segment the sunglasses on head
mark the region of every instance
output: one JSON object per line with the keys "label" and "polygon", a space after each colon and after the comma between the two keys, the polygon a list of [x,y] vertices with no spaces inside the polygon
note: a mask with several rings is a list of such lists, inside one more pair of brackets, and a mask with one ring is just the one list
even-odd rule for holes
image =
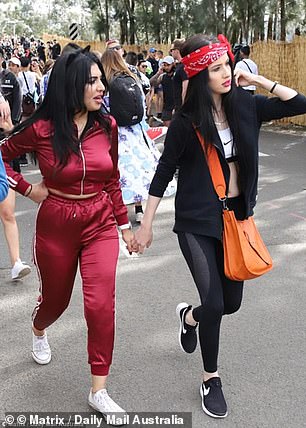
{"label": "sunglasses on head", "polygon": [[122,48],[120,47],[122,46],[118,45],[109,49],[114,50],[119,50]]}

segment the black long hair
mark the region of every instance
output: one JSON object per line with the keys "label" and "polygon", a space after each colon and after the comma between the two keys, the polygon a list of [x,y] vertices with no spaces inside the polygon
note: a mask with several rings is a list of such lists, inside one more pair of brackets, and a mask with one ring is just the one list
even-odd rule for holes
{"label": "black long hair", "polygon": [[[180,112],[187,114],[191,119],[196,129],[198,129],[204,138],[206,148],[213,142],[216,130],[212,112],[217,110],[213,100],[212,93],[209,84],[209,73],[207,68],[202,71],[190,79],[188,85],[185,99]],[[208,45],[212,43],[220,43],[217,38],[203,34],[196,34],[185,41],[180,50],[181,55],[183,57],[200,48]],[[235,112],[230,107],[234,101],[236,89],[233,82],[231,89],[228,93],[222,95],[222,105],[224,108],[227,119],[232,122],[234,119]],[[233,65],[230,57],[229,59],[232,71],[232,83],[233,81]]]}
{"label": "black long hair", "polygon": [[[73,119],[76,113],[86,112],[86,108],[84,104],[84,93],[85,85],[89,83],[90,79],[92,65],[96,63],[102,74],[103,85],[106,86],[106,81],[104,71],[102,65],[97,57],[87,49],[76,49],[64,54],[57,59],[51,72],[45,97],[40,107],[26,120],[14,128],[12,133],[18,132],[31,125],[39,119],[50,120],[51,124],[51,142],[54,152],[56,160],[61,167],[65,166],[68,160],[69,156],[73,153],[79,154],[79,140],[75,132],[74,123]],[[99,111],[88,112],[88,121],[85,130],[88,129],[96,120],[109,135],[111,130],[110,120]]]}

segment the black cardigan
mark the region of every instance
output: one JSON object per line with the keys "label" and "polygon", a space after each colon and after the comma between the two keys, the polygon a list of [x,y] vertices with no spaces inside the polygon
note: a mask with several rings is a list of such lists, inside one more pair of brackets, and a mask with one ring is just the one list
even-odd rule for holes
{"label": "black cardigan", "polygon": [[[203,151],[189,117],[182,113],[178,113],[172,121],[167,133],[164,150],[150,187],[149,194],[158,197],[162,197],[168,184],[172,180],[175,170],[179,166],[178,184],[175,202],[175,219],[174,232],[181,231],[210,236],[221,239],[222,229],[222,205],[215,192]],[[252,215],[256,202],[258,178],[258,144],[259,132],[262,122],[306,113],[306,97],[300,94],[287,101],[282,101],[276,97],[271,98],[260,95],[253,96],[238,87],[236,113],[239,119],[237,125],[228,120],[238,152],[240,185],[245,205],[245,217]],[[214,146],[218,149],[218,153],[227,185],[229,184],[229,168],[225,159],[223,147],[217,131],[215,130]]]}

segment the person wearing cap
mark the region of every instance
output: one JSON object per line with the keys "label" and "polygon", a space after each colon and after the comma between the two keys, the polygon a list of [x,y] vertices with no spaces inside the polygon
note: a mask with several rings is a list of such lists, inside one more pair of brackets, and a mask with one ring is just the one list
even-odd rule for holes
{"label": "person wearing cap", "polygon": [[[245,45],[240,48],[239,53],[239,57],[240,59],[235,66],[235,71],[237,70],[241,70],[249,72],[255,75],[258,75],[258,69],[257,65],[254,61],[249,58],[250,53],[250,49],[249,45]],[[255,85],[250,85],[243,87],[243,89],[251,93],[252,94],[254,94],[256,87]]]}
{"label": "person wearing cap", "polygon": [[172,114],[175,106],[174,91],[173,78],[175,71],[175,67],[174,58],[170,55],[162,58],[161,66],[158,71],[150,80],[151,85],[155,87],[161,84],[163,91],[163,104],[161,118],[163,122],[164,126],[169,126],[172,118]]}
{"label": "person wearing cap", "polygon": [[[7,242],[11,263],[12,264],[11,275],[12,280],[16,280],[20,279],[31,272],[30,266],[22,262],[20,258],[19,237],[18,227],[15,216],[15,205],[16,199],[15,192],[9,188],[8,195],[0,204],[0,218],[3,225],[5,237]],[[16,124],[20,121],[21,115],[21,107],[22,101],[21,90],[18,78],[15,74],[20,66],[20,60],[13,56],[9,61],[9,70],[2,70],[0,74],[1,90],[4,97],[7,101],[10,107],[12,124]],[[18,157],[9,162],[14,171],[20,173],[20,163]]]}
{"label": "person wearing cap", "polygon": [[184,66],[181,62],[181,58],[180,49],[183,44],[185,40],[183,39],[176,39],[171,43],[170,53],[175,61],[175,72],[173,78],[174,93],[175,101],[175,105],[174,110],[177,111],[181,106],[184,100],[188,85],[188,78],[186,73],[184,70]]}
{"label": "person wearing cap", "polygon": [[21,106],[22,102],[21,91],[20,83],[16,74],[20,66],[20,61],[17,57],[13,57],[9,60],[8,69],[0,71],[1,90],[4,97],[8,102],[10,106],[11,114],[11,118],[14,125],[19,122],[21,115]]}
{"label": "person wearing cap", "polygon": [[11,72],[17,77],[20,69],[21,63],[19,58],[15,57],[11,57],[8,62],[8,67]]}
{"label": "person wearing cap", "polygon": [[153,47],[152,46],[149,50],[149,52],[148,56],[147,61],[150,62],[152,70],[153,70],[153,74],[154,76],[157,72],[159,68],[159,64],[157,59],[156,58],[156,49]]}

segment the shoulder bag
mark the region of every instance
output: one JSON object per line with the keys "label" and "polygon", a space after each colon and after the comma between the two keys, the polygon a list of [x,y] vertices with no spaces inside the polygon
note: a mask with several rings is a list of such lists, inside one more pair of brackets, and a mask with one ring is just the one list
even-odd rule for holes
{"label": "shoulder bag", "polygon": [[[206,157],[210,173],[216,193],[223,204],[223,236],[222,236],[224,255],[224,271],[227,278],[237,281],[242,281],[256,278],[271,270],[273,266],[272,259],[256,227],[253,217],[251,216],[242,221],[236,219],[234,211],[227,209],[227,203],[226,186],[224,176],[216,148],[214,146],[210,146]],[[204,141],[202,135],[197,130],[196,132],[204,151]]]}

